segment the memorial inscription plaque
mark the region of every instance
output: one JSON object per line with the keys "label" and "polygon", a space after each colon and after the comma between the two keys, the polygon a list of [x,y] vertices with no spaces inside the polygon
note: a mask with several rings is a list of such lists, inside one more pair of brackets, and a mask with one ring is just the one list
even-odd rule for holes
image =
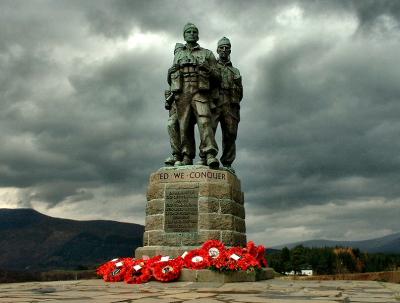
{"label": "memorial inscription plaque", "polygon": [[198,226],[198,189],[194,188],[186,189],[183,188],[179,189],[172,188],[170,189],[166,189],[165,196],[165,232],[197,232]]}

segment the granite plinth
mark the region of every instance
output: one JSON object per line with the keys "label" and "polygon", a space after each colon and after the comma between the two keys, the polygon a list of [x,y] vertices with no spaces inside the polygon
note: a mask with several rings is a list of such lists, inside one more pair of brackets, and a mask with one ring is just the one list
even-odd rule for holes
{"label": "granite plinth", "polygon": [[185,251],[189,251],[198,248],[198,246],[182,246],[178,247],[166,246],[143,246],[145,247],[140,247],[136,249],[135,253],[135,257],[138,258],[143,258],[143,256],[151,256],[149,257],[160,255],[164,256],[168,256],[172,258],[175,258],[182,255]]}
{"label": "granite plinth", "polygon": [[191,249],[201,246],[204,242],[210,239],[220,240],[228,246],[242,246],[246,244],[246,234],[244,200],[244,196],[241,190],[241,184],[237,176],[227,169],[210,169],[208,166],[196,166],[164,167],[151,174],[147,194],[145,229],[143,237],[143,247],[138,248],[135,253],[136,258],[144,255],[153,256],[165,252],[172,257],[179,255],[185,251],[184,247],[191,247]]}
{"label": "granite plinth", "polygon": [[196,270],[186,269],[182,269],[182,271],[178,281],[181,282],[209,282],[222,283],[245,282],[253,282],[257,281],[270,279],[274,278],[274,273],[273,269],[269,268],[263,268],[259,271],[255,271],[249,272],[244,271],[228,272],[218,272],[207,269]]}

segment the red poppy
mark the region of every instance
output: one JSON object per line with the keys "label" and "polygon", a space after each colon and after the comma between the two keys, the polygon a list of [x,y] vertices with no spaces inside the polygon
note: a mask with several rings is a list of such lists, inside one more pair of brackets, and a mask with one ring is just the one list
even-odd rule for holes
{"label": "red poppy", "polygon": [[156,280],[164,282],[167,282],[175,280],[179,278],[181,271],[181,267],[179,263],[174,260],[168,260],[170,261],[160,262],[154,263],[152,269],[153,275]]}
{"label": "red poppy", "polygon": [[223,251],[222,250],[217,258],[211,260],[211,264],[213,268],[218,270],[219,271],[225,271],[229,268],[227,268],[227,264],[229,257],[226,250]]}
{"label": "red poppy", "polygon": [[105,263],[98,267],[96,271],[97,275],[102,277],[107,273],[108,273],[110,269],[108,268],[113,267],[114,267],[116,262],[117,263],[120,259],[119,258],[115,258]]}
{"label": "red poppy", "polygon": [[153,264],[159,262],[162,257],[161,255],[156,255],[158,256],[155,256],[149,259],[145,260],[144,260],[149,267],[152,267]]}
{"label": "red poppy", "polygon": [[143,260],[138,260],[131,265],[130,265],[128,269],[126,270],[124,278],[125,282],[129,284],[139,284],[148,282],[151,279],[152,275],[151,269],[147,266]]}
{"label": "red poppy", "polygon": [[243,254],[241,258],[237,261],[237,264],[240,269],[241,270],[245,271],[251,269],[259,268],[261,267],[258,261],[255,257],[248,253],[244,254]]}
{"label": "red poppy", "polygon": [[134,259],[130,258],[122,258],[117,262],[111,262],[106,271],[104,271],[103,277],[104,281],[111,282],[118,282],[123,280],[126,272],[129,267],[130,267],[132,263],[133,265]]}
{"label": "red poppy", "polygon": [[226,266],[228,270],[235,271],[240,270],[240,267],[238,262],[242,257],[244,253],[243,254],[243,249],[239,247],[233,247],[226,251],[227,262],[226,260]]}
{"label": "red poppy", "polygon": [[206,251],[207,252],[210,259],[211,263],[213,263],[213,261],[217,259],[222,252],[225,251],[225,247],[223,243],[217,240],[208,240],[202,245],[202,249]]}
{"label": "red poppy", "polygon": [[262,267],[268,267],[268,263],[265,257],[265,252],[266,250],[264,246],[263,245],[259,245],[257,248],[257,254],[256,258]]}
{"label": "red poppy", "polygon": [[177,262],[178,265],[182,268],[183,268],[185,264],[184,265],[185,261],[184,263],[184,258],[188,253],[186,250],[182,255],[175,258],[174,261]]}
{"label": "red poppy", "polygon": [[184,257],[184,265],[186,268],[193,269],[202,269],[206,268],[210,266],[210,258],[206,250],[200,249],[195,249],[191,251]]}
{"label": "red poppy", "polygon": [[255,257],[257,256],[257,247],[253,241],[249,241],[244,249],[245,252],[250,254],[251,255]]}

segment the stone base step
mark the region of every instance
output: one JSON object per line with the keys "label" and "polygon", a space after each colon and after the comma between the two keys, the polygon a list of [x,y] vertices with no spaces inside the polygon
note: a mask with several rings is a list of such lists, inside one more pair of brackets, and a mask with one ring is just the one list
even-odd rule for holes
{"label": "stone base step", "polygon": [[180,282],[210,282],[221,283],[244,282],[253,282],[262,280],[273,279],[274,277],[274,270],[271,268],[262,268],[262,270],[257,272],[248,272],[242,271],[221,273],[207,269],[196,270],[186,269],[182,269],[180,277],[178,280]]}
{"label": "stone base step", "polygon": [[140,259],[138,258],[143,258],[143,256],[147,256],[152,257],[159,255],[166,256],[168,256],[172,258],[175,258],[182,255],[185,251],[190,251],[194,249],[200,248],[200,246],[182,246],[178,247],[168,246],[143,246],[145,247],[140,247],[135,250],[135,258]]}

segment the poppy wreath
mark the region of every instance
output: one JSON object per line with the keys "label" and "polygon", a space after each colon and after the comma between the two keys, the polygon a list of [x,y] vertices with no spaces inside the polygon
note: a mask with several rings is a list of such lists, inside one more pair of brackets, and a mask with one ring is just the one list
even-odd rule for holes
{"label": "poppy wreath", "polygon": [[259,245],[257,248],[257,254],[256,258],[261,266],[262,267],[268,267],[268,263],[265,257],[265,253],[266,249],[263,245]]}
{"label": "poppy wreath", "polygon": [[156,255],[158,256],[155,256],[147,260],[145,260],[145,262],[147,266],[147,267],[152,268],[155,263],[160,262],[160,261],[162,257],[161,255]]}
{"label": "poppy wreath", "polygon": [[167,282],[175,280],[179,278],[181,271],[181,265],[177,262],[174,260],[168,260],[170,261],[160,262],[154,263],[152,267],[152,272],[155,279],[162,282]]}
{"label": "poppy wreath", "polygon": [[238,261],[243,257],[244,253],[243,254],[243,249],[239,247],[233,247],[226,251],[226,269],[228,270],[235,271],[240,270],[240,267]]}
{"label": "poppy wreath", "polygon": [[268,263],[265,257],[265,252],[266,250],[264,246],[262,245],[257,246],[253,241],[249,241],[243,251],[250,254],[251,255],[256,258],[259,263],[261,267],[267,267],[268,265]]}
{"label": "poppy wreath", "polygon": [[160,255],[150,258],[145,256],[141,259],[136,260],[133,258],[120,258],[114,259],[103,264],[97,269],[96,273],[106,281],[111,282],[116,282],[124,280],[128,283],[138,284],[147,282],[153,277],[159,281],[166,282],[176,280],[179,276],[183,267],[191,269],[199,269],[208,268],[222,272],[227,271],[249,271],[268,266],[267,260],[265,258],[265,247],[262,245],[257,246],[253,241],[249,241],[245,248],[237,247],[226,249],[223,243],[217,240],[208,240],[203,244],[201,249],[196,249],[185,253],[181,256],[174,259],[169,259],[169,257],[164,257],[162,262],[162,256]]}
{"label": "poppy wreath", "polygon": [[102,277],[107,274],[110,270],[110,268],[114,268],[115,267],[115,263],[119,262],[120,259],[119,258],[115,258],[115,259],[109,261],[103,264],[97,268],[96,273],[97,275]]}
{"label": "poppy wreath", "polygon": [[225,271],[229,270],[227,267],[227,263],[229,259],[229,257],[226,250],[222,251],[221,251],[218,257],[214,259],[211,260],[211,269],[218,271]]}
{"label": "poppy wreath", "polygon": [[129,284],[140,284],[148,282],[151,278],[152,276],[152,272],[150,268],[142,261],[144,260],[137,260],[137,262],[135,262],[126,270],[124,278],[124,281]]}
{"label": "poppy wreath", "polygon": [[258,261],[255,257],[248,253],[244,253],[238,261],[237,259],[237,264],[240,270],[246,271],[249,270],[254,270],[261,267]]}
{"label": "poppy wreath", "polygon": [[253,241],[249,241],[246,246],[243,250],[244,252],[248,253],[253,256],[256,257],[257,257],[257,247]]}
{"label": "poppy wreath", "polygon": [[107,273],[106,271],[103,275],[103,280],[107,282],[118,282],[124,280],[124,277],[127,270],[134,262],[135,261],[131,258],[123,258],[118,261],[119,262],[113,262],[107,269]]}
{"label": "poppy wreath", "polygon": [[195,249],[191,251],[184,257],[184,267],[191,269],[202,269],[206,268],[210,266],[210,259],[207,251],[206,251],[202,249]]}
{"label": "poppy wreath", "polygon": [[184,255],[180,256],[179,256],[173,260],[177,263],[177,266],[178,264],[181,268],[185,267],[184,256],[187,255],[187,251]]}
{"label": "poppy wreath", "polygon": [[222,253],[225,251],[225,247],[223,243],[217,240],[208,240],[203,244],[202,249],[207,252],[210,260],[211,265],[213,265],[214,261],[216,261],[221,254]]}

